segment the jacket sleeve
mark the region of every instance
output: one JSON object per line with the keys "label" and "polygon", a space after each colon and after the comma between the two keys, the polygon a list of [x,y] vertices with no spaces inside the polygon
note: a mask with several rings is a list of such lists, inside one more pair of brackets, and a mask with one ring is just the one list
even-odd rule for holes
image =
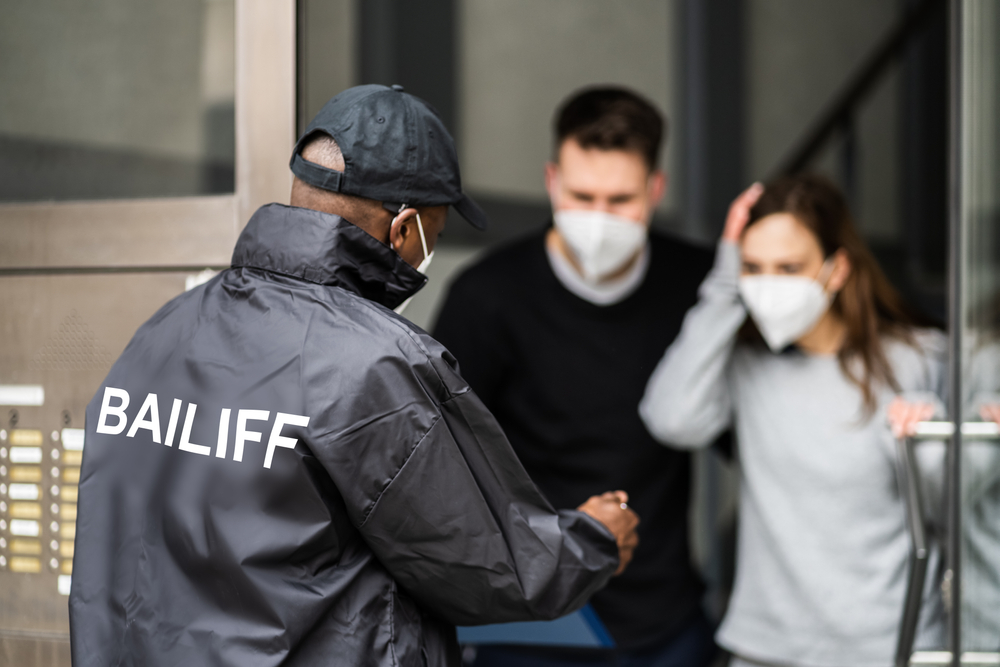
{"label": "jacket sleeve", "polygon": [[746,317],[746,311],[738,296],[737,283],[740,262],[739,249],[736,244],[724,242],[719,245],[715,266],[701,286],[699,302],[687,313],[680,333],[652,374],[639,407],[640,416],[651,434],[660,441],[673,445],[692,447],[707,447],[730,425],[732,405],[728,381],[728,372],[737,334]]}
{"label": "jacket sleeve", "polygon": [[601,524],[577,510],[554,511],[527,476],[494,419],[471,390],[445,400],[436,419],[383,492],[359,528],[366,541],[396,581],[426,608],[453,623],[463,625],[554,618],[578,609],[597,590],[603,587],[618,566],[618,548],[611,533]]}

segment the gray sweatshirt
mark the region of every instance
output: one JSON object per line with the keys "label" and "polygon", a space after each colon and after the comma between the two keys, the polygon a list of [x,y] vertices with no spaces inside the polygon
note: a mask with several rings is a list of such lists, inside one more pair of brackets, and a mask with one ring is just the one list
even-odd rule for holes
{"label": "gray sweatshirt", "polygon": [[[736,289],[741,261],[737,244],[720,243],[715,267],[701,287],[699,303],[688,312],[681,332],[652,375],[639,410],[653,437],[680,447],[706,447],[723,431],[733,425],[738,441],[741,479],[736,581],[728,611],[717,636],[718,643],[737,655],[763,662],[826,667],[891,666],[902,612],[910,547],[897,479],[895,445],[884,414],[895,393],[884,387],[878,390],[878,411],[865,420],[860,390],[845,377],[835,355],[808,355],[792,348],[778,355],[763,347],[737,342],[737,333],[747,314]],[[886,341],[886,350],[903,392],[912,400],[934,400],[944,380],[945,338],[939,331],[916,331],[919,350],[897,341]],[[944,451],[940,443],[919,445],[917,452],[929,505],[939,507]],[[933,576],[929,580],[920,644],[932,645],[940,641],[940,606],[934,597]]]}

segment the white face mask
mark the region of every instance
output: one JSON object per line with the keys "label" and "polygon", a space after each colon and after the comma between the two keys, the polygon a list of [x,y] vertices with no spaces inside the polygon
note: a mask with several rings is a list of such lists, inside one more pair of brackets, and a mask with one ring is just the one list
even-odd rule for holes
{"label": "white face mask", "polygon": [[[420,215],[417,213],[418,230],[424,256],[424,258],[416,268],[417,271],[425,275],[427,274],[427,270],[432,262],[434,251],[428,253],[428,249]],[[401,315],[414,297],[411,296],[393,310]],[[407,207],[404,203],[403,208]]]}
{"label": "white face mask", "polygon": [[771,350],[777,352],[809,332],[829,308],[833,296],[825,291],[824,284],[833,268],[832,260],[826,260],[817,279],[797,276],[769,275],[754,275],[744,276],[739,279],[739,292],[758,329]]}
{"label": "white face mask", "polygon": [[585,280],[595,283],[620,269],[636,256],[645,244],[648,231],[646,224],[601,211],[568,209],[554,211],[555,226],[578,262]]}

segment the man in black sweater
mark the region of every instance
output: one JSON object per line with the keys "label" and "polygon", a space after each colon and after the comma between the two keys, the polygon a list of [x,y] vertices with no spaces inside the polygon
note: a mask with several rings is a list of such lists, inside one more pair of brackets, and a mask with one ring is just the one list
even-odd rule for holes
{"label": "man in black sweater", "polygon": [[532,479],[555,506],[573,506],[609,487],[626,490],[629,502],[642,518],[639,544],[630,568],[592,598],[592,605],[617,644],[613,652],[490,646],[478,648],[477,667],[603,665],[702,667],[714,654],[711,630],[701,610],[702,585],[690,563],[687,520],[690,491],[690,457],[654,442],[636,412],[650,373],[679,331],[685,312],[695,303],[697,287],[711,266],[712,253],[648,230],[652,212],[666,190],[666,176],[656,166],[665,124],[649,102],[624,88],[591,88],[572,96],[556,117],[556,160],[546,167],[546,183],[552,202],[554,224],[493,253],[461,275],[452,285],[433,335],[455,355],[468,382],[495,415]]}

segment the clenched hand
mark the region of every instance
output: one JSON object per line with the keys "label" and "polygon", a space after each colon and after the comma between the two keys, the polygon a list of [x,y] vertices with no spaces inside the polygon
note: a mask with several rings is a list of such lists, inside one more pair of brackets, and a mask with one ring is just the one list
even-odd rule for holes
{"label": "clenched hand", "polygon": [[621,574],[631,560],[634,550],[639,543],[639,539],[635,529],[639,523],[639,516],[627,506],[628,494],[624,491],[620,491],[606,492],[598,496],[593,496],[584,503],[578,509],[602,523],[615,536],[619,550],[620,565],[615,575]]}

